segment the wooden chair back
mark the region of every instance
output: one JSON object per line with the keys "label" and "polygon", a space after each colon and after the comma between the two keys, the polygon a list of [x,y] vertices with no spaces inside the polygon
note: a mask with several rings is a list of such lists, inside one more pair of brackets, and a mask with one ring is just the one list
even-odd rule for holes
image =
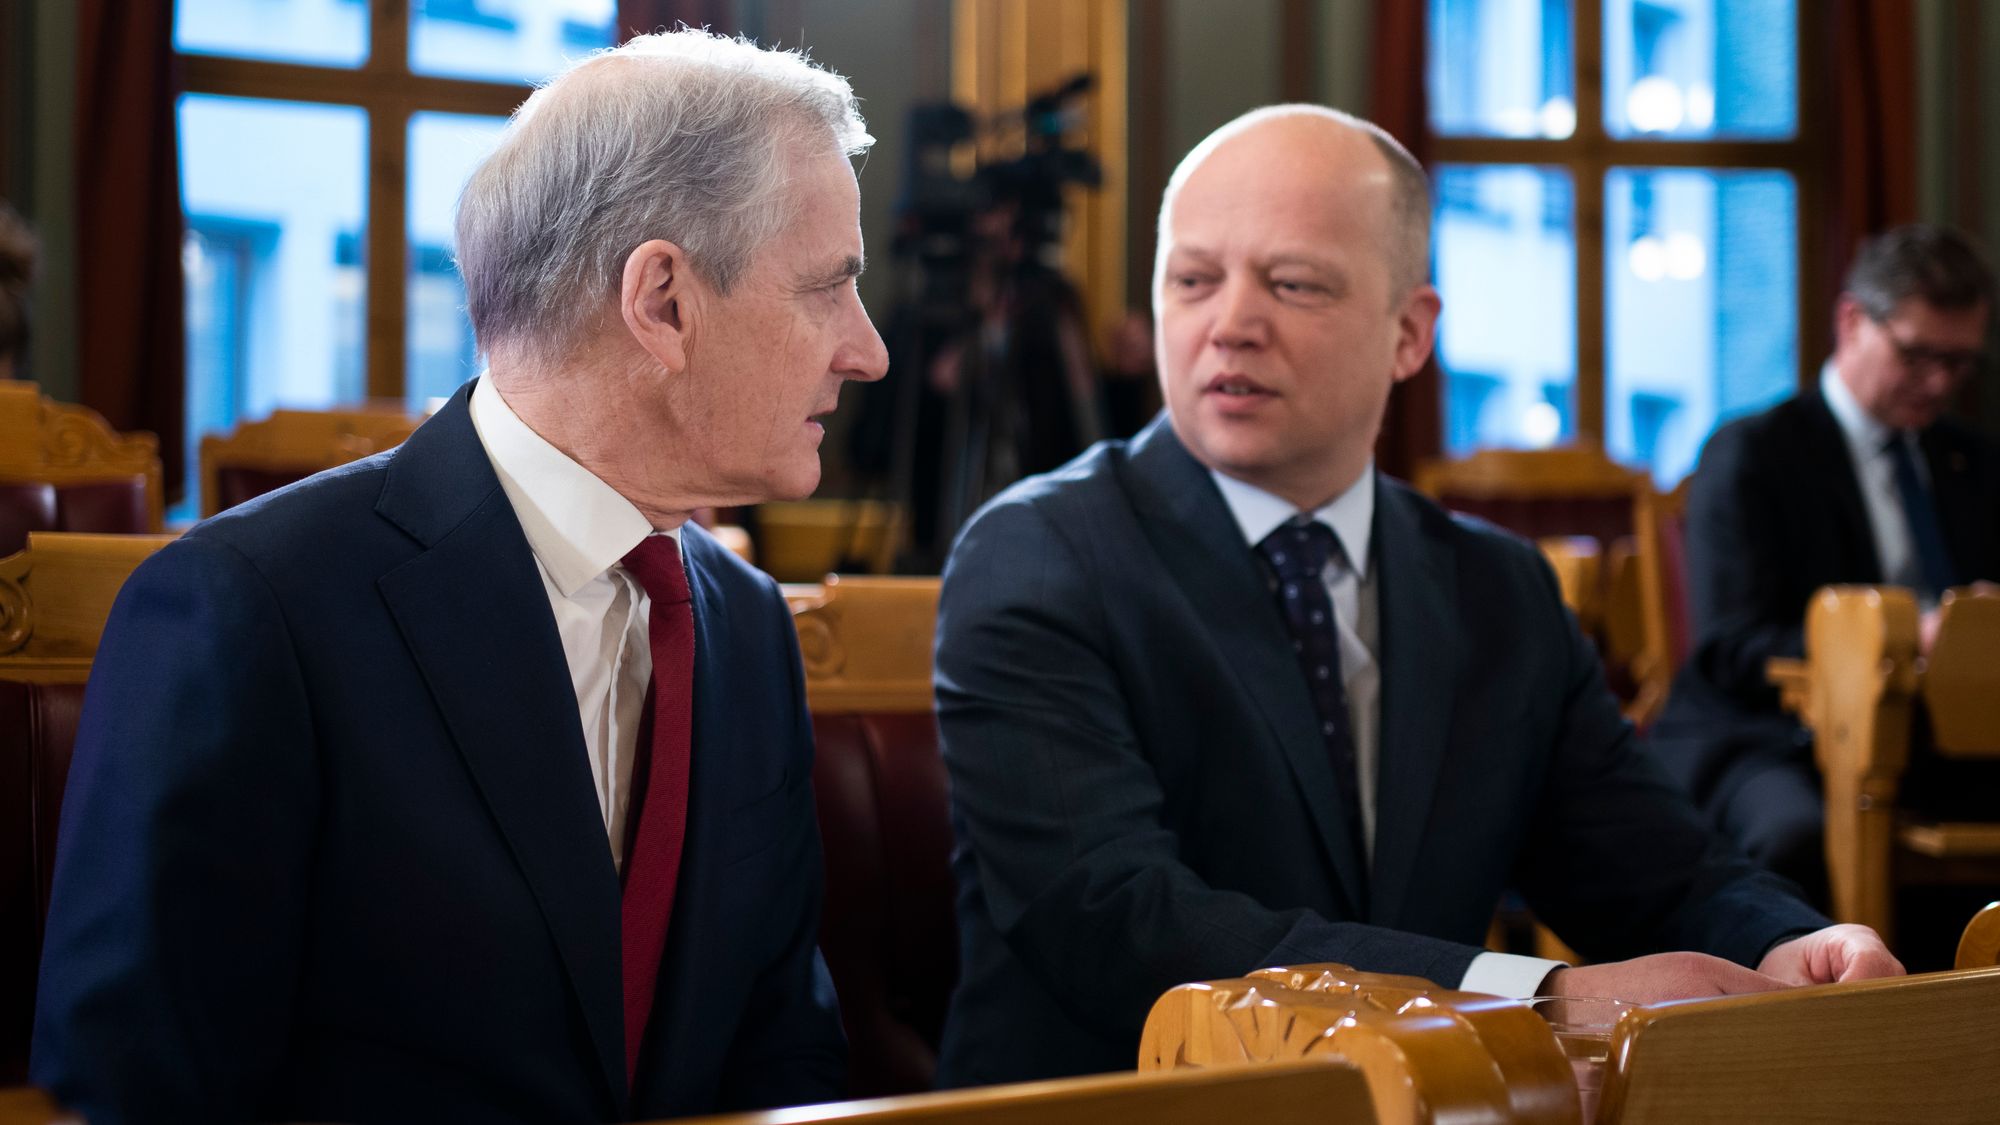
{"label": "wooden chair back", "polygon": [[1961,970],[2000,966],[2000,901],[1989,904],[1976,913],[1962,934],[1956,953],[1955,968]]}
{"label": "wooden chair back", "polygon": [[32,533],[26,549],[0,561],[0,678],[46,682],[84,682],[117,592],[138,564],[174,538],[167,535],[120,535]]}
{"label": "wooden chair back", "polygon": [[1349,1060],[1367,1078],[1379,1122],[1577,1122],[1581,1108],[1572,1070],[1547,1023],[1518,1001],[1446,990],[1418,978],[1356,972],[1348,966],[1328,964],[1266,970],[1244,978],[1183,985],[1164,993],[1147,1018],[1140,1044],[1139,1070],[1226,1069],[1327,1056]]}
{"label": "wooden chair back", "polygon": [[1918,610],[1911,591],[1899,588],[1838,586],[1821,589],[1807,610],[1805,660],[1772,660],[1769,673],[1786,703],[1812,731],[1826,799],[1826,854],[1835,915],[1893,936],[1893,901],[1898,870],[1933,881],[2000,883],[2000,811],[1989,821],[1941,821],[1897,804],[1923,712],[1934,750],[1945,757],[1984,758],[2000,757],[2000,596],[1949,591],[1942,604],[1936,641],[1928,660],[1918,659]]}
{"label": "wooden chair back", "polygon": [[261,421],[246,423],[229,435],[205,435],[200,446],[201,514],[206,517],[314,474],[397,446],[425,420],[394,405],[337,410],[277,410]]}
{"label": "wooden chair back", "polygon": [[42,395],[35,383],[0,380],[0,557],[20,550],[31,531],[66,531],[120,533],[158,532],[163,527],[164,491],[157,441],[151,434],[119,434],[99,415],[84,407],[57,403]]}
{"label": "wooden chair back", "polygon": [[1704,1123],[1864,1121],[1883,1124],[1993,1121],[2000,1102],[2000,967],[1723,997],[1634,1009],[1615,1028],[1598,1120],[1601,1125],[1700,1125]]}
{"label": "wooden chair back", "polygon": [[979,1125],[1213,1125],[1220,1121],[1251,1125],[1324,1125],[1328,1122],[1371,1122],[1373,1117],[1368,1086],[1358,1069],[1335,1061],[1315,1060],[1252,1070],[1213,1070],[1150,1074],[1110,1074],[830,1104],[746,1114],[689,1119],[685,1125]]}
{"label": "wooden chair back", "polygon": [[840,996],[850,1043],[849,1090],[859,1097],[929,1090],[957,963],[948,789],[932,705],[931,650],[939,587],[938,579],[830,576],[822,586],[790,588],[816,742],[814,785],[825,852],[827,891],[819,942]]}
{"label": "wooden chair back", "polygon": [[1592,446],[1540,450],[1488,449],[1458,461],[1436,461],[1420,466],[1415,478],[1419,489],[1449,509],[1478,517],[1537,541],[1555,537],[1586,537],[1599,543],[1597,587],[1572,603],[1605,655],[1607,679],[1624,702],[1627,715],[1643,727],[1661,711],[1675,670],[1665,612],[1651,609],[1664,601],[1667,588],[1658,571],[1662,561],[1652,480],[1644,471],[1620,465]]}
{"label": "wooden chair back", "polygon": [[1564,603],[1575,615],[1584,633],[1595,635],[1599,630],[1603,620],[1605,586],[1603,578],[1605,561],[1602,544],[1596,539],[1586,536],[1550,536],[1537,539],[1536,545],[1555,573]]}

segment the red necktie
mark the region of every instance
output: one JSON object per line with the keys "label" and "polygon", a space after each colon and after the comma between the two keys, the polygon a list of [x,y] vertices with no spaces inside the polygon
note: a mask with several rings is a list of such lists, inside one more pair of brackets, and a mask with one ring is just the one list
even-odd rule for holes
{"label": "red necktie", "polygon": [[649,639],[653,670],[637,741],[633,775],[638,807],[625,856],[621,910],[622,972],[628,1083],[635,1075],[639,1049],[651,1008],[672,911],[686,823],[691,751],[691,727],[695,648],[690,592],[675,539],[666,535],[650,535],[624,557],[623,564],[650,598]]}

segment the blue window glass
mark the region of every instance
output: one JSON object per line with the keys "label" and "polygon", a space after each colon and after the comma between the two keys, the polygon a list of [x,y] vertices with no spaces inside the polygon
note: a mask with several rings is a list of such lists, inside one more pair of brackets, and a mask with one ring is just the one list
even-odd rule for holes
{"label": "blue window glass", "polygon": [[493,148],[506,123],[504,118],[421,112],[412,116],[409,128],[410,175],[408,213],[406,400],[410,408],[421,413],[479,371],[479,359],[465,305],[465,291],[453,258],[453,227],[457,197],[474,168]]}
{"label": "blue window glass", "polygon": [[1786,139],[1797,130],[1797,0],[1612,0],[1605,11],[1605,128],[1614,136],[1677,139]]}
{"label": "blue window glass", "polygon": [[365,391],[362,344],[365,285],[360,249],[365,233],[366,116],[357,108],[188,94],[179,104],[181,179],[187,227],[183,245],[187,325],[187,404],[190,464],[202,433],[226,431],[241,420],[259,418],[278,406],[321,407],[359,400]]}
{"label": "blue window glass", "polygon": [[1562,138],[1574,133],[1575,119],[1573,18],[1570,0],[1430,0],[1428,88],[1432,128],[1444,135]]}
{"label": "blue window glass", "polygon": [[613,45],[616,38],[616,0],[413,0],[410,12],[411,70],[439,76],[506,81],[539,82],[592,51]]}
{"label": "blue window glass", "polygon": [[1444,165],[1436,176],[1434,266],[1444,308],[1439,327],[1438,354],[1445,376],[1447,453],[1457,457],[1483,446],[1546,447],[1573,437],[1576,333],[1574,194],[1571,178],[1565,170],[1539,167]]}
{"label": "blue window glass", "polygon": [[357,67],[368,58],[368,5],[365,0],[177,0],[174,13],[175,49],[185,52],[341,67]]}
{"label": "blue window glass", "polygon": [[1797,192],[1791,176],[1778,171],[1619,169],[1606,181],[1607,374],[1606,383],[1606,448],[1617,459],[1650,466],[1660,483],[1670,486],[1691,470],[1702,443],[1717,424],[1787,397],[1796,386],[1798,366]]}

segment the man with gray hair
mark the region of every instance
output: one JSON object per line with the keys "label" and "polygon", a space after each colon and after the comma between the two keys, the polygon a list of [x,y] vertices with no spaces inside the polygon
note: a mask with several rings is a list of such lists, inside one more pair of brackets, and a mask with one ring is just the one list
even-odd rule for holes
{"label": "man with gray hair", "polygon": [[692,31],[645,37],[582,62],[532,96],[463,193],[457,237],[471,315],[490,367],[397,450],[320,476],[209,520],[141,566],[121,592],[96,661],[66,798],[37,1013],[31,1076],[92,1120],[624,1120],[825,1100],[838,1094],[844,1049],[831,986],[815,948],[822,875],[810,787],[811,738],[796,640],[781,593],[688,519],[697,508],[806,496],[818,483],[821,424],[845,381],[881,378],[887,355],[855,292],[863,255],[851,156],[869,144],[847,83],[793,55]]}
{"label": "man with gray hair", "polygon": [[[1831,926],[1779,881],[1730,853],[1640,752],[1545,563],[1530,544],[1449,514],[1373,469],[1373,449],[1391,388],[1424,365],[1441,301],[1426,279],[1428,196],[1422,169],[1380,128],[1322,107],[1281,106],[1244,115],[1200,143],[1171,177],[1162,207],[1153,294],[1164,414],[1132,441],[1104,443],[1063,468],[1006,490],[966,526],[945,571],[938,622],[936,697],[952,792],[964,968],[946,1025],[939,1070],[959,1086],[1132,1066],[1146,1011],[1165,988],[1281,964],[1337,962],[1482,992],[1616,997],[1640,1003],[1898,971],[1871,930]],[[1511,886],[1593,965],[1572,967],[1480,948],[1501,893]]]}

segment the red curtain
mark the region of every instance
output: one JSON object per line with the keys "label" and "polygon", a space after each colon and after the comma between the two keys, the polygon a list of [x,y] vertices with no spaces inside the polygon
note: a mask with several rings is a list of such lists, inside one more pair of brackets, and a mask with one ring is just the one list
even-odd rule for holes
{"label": "red curtain", "polygon": [[[1368,116],[1423,161],[1428,162],[1425,15],[1428,0],[1377,0],[1372,33],[1372,69]],[[1419,464],[1440,454],[1442,439],[1442,376],[1434,349],[1424,368],[1392,393],[1376,451],[1377,467],[1382,471],[1408,480]]]}
{"label": "red curtain", "polygon": [[692,27],[706,27],[720,34],[733,35],[740,31],[735,0],[618,0],[617,17],[620,42],[635,35],[673,28],[682,23]]}
{"label": "red curtain", "polygon": [[182,218],[174,109],[179,85],[172,43],[172,5],[149,0],[79,0],[75,169],[79,389],[82,401],[120,430],[146,430],[158,435],[168,496],[177,495],[184,479],[184,308],[181,267]]}
{"label": "red curtain", "polygon": [[[1824,58],[1829,87],[1825,102],[1832,110],[1828,133],[1830,197],[1820,232],[1823,265],[1819,277],[1807,279],[1821,308],[1830,308],[1855,249],[1869,235],[1916,218],[1917,192],[1916,126],[1916,53],[1914,7],[1903,0],[1831,0],[1827,20],[1816,29],[1821,42],[1811,44]],[[1824,341],[1804,341],[1809,349],[1826,346]],[[1813,23],[1802,18],[1802,29]]]}

